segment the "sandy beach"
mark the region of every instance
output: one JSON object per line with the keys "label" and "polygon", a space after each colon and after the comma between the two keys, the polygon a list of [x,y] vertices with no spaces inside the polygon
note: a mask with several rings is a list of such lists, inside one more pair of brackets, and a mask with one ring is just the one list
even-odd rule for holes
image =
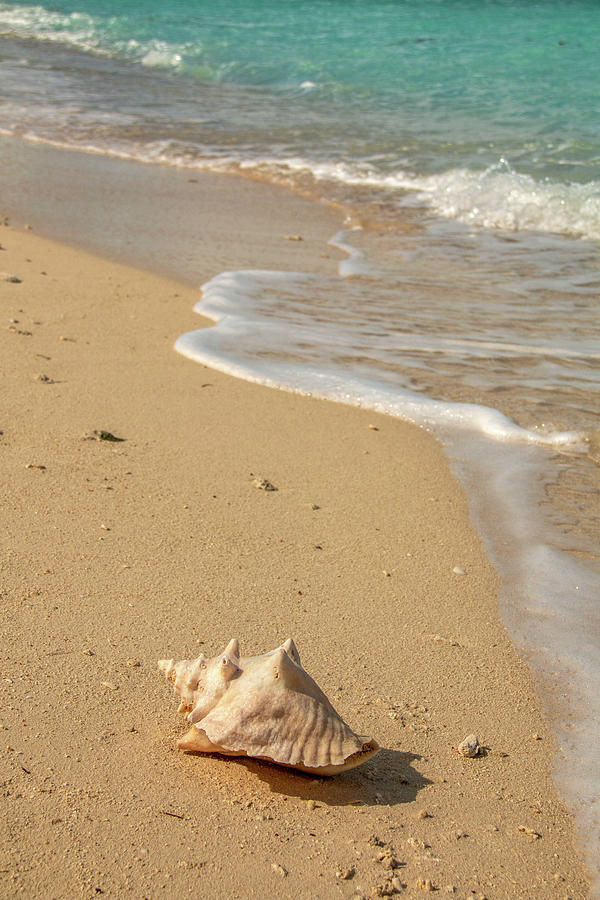
{"label": "sandy beach", "polygon": [[[436,440],[424,430],[374,413],[255,386],[197,365],[172,351],[176,337],[200,323],[193,311],[199,284],[225,268],[272,266],[307,271],[334,271],[337,252],[325,244],[340,214],[260,183],[209,176],[187,183],[201,230],[201,255],[195,283],[125,266],[107,240],[106,259],[41,236],[61,232],[51,215],[51,194],[18,198],[19,180],[1,212],[10,216],[0,232],[2,519],[2,783],[0,890],[4,897],[96,897],[317,898],[449,894],[462,898],[587,898],[590,886],[575,842],[573,821],[550,777],[556,748],[530,674],[503,627],[497,604],[497,577],[470,522],[467,503]],[[240,639],[243,654],[263,653],[292,636],[309,671],[353,729],[376,738],[383,748],[368,764],[331,780],[319,779],[255,761],[184,755],[174,745],[186,729],[170,687],[157,672],[157,658],[218,654],[232,636]],[[75,196],[54,209],[57,220],[73,223],[70,245],[85,245],[85,220],[90,208]],[[477,759],[463,758],[455,748],[473,731],[485,750]],[[279,490],[266,493],[252,485],[256,477],[268,478]],[[141,266],[148,257],[124,245],[122,255]],[[123,440],[96,440],[102,429]]]}

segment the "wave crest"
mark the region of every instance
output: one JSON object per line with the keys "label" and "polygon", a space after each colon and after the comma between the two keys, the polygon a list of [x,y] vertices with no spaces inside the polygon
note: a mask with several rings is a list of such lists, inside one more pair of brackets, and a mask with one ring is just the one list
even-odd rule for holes
{"label": "wave crest", "polygon": [[419,199],[424,200],[441,215],[469,224],[505,230],[538,230],[600,240],[600,180],[584,184],[537,181],[529,175],[518,173],[502,158],[499,163],[479,174],[465,169],[455,169],[441,174],[411,179],[409,183]]}

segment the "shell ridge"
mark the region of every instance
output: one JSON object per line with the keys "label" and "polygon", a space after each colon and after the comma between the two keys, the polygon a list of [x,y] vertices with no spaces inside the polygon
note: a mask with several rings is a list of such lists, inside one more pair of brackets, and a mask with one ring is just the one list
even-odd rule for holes
{"label": "shell ridge", "polygon": [[[275,761],[293,765],[300,763],[307,766],[340,765],[348,757],[362,748],[362,743],[336,712],[332,717],[330,710],[307,695],[299,693],[295,696],[296,715],[291,715],[282,698],[266,711],[257,699],[252,703],[230,710],[226,707],[215,707],[198,724],[211,741],[229,751],[242,751],[255,756],[267,756]],[[298,718],[304,723],[300,735],[296,736]]]}
{"label": "shell ridge", "polygon": [[[201,727],[210,740],[228,750],[235,751],[243,750],[250,755],[264,755],[275,758],[273,751],[276,746],[286,739],[285,714],[286,712],[284,702],[276,702],[268,712],[263,708],[259,698],[254,698],[254,702],[250,702],[244,706],[236,707],[232,710],[216,707],[202,720]],[[284,756],[280,750],[276,750],[277,761],[284,761]]]}
{"label": "shell ridge", "polygon": [[309,704],[306,718],[301,731],[294,745],[294,752],[295,762],[300,762],[311,766],[309,750],[311,737],[314,733],[317,725],[319,709],[320,707],[315,704]]}
{"label": "shell ridge", "polygon": [[352,735],[351,729],[337,715],[333,716],[325,716],[321,718],[319,733],[314,743],[314,764],[319,765],[339,764],[343,762],[344,758],[342,750],[343,737]]}

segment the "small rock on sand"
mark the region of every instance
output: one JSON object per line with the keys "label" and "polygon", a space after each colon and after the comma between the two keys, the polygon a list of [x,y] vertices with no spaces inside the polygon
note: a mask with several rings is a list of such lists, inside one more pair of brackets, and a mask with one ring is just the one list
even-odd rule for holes
{"label": "small rock on sand", "polygon": [[102,429],[94,429],[91,433],[84,435],[83,440],[91,440],[111,442],[123,442],[127,439],[121,438],[106,430]]}
{"label": "small rock on sand", "polygon": [[335,874],[337,879],[344,880],[349,880],[353,878],[355,874],[355,867],[345,868],[338,867]]}
{"label": "small rock on sand", "polygon": [[541,836],[538,832],[533,829],[529,827],[524,825],[518,826],[518,831],[523,834],[535,840],[539,839]]}
{"label": "small rock on sand", "polygon": [[255,477],[252,482],[253,486],[260,490],[269,491],[277,491],[278,489],[267,479],[260,477]]}
{"label": "small rock on sand", "polygon": [[477,735],[473,734],[470,734],[458,745],[457,750],[463,757],[472,758],[477,757],[481,752],[481,747]]}

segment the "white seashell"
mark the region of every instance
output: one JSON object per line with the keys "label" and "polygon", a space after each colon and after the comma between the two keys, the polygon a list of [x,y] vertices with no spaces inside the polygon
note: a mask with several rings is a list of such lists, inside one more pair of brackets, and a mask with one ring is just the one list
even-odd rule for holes
{"label": "white seashell", "polygon": [[218,753],[234,756],[251,756],[320,775],[333,775],[360,765],[379,750],[376,740],[356,735],[340,717],[319,687],[302,667],[297,649],[291,639],[275,650],[256,657],[240,657],[238,640],[232,639],[221,655],[211,659],[201,656],[194,660],[159,660],[159,667],[181,699],[179,710],[193,726],[178,743],[179,748],[188,751]]}

